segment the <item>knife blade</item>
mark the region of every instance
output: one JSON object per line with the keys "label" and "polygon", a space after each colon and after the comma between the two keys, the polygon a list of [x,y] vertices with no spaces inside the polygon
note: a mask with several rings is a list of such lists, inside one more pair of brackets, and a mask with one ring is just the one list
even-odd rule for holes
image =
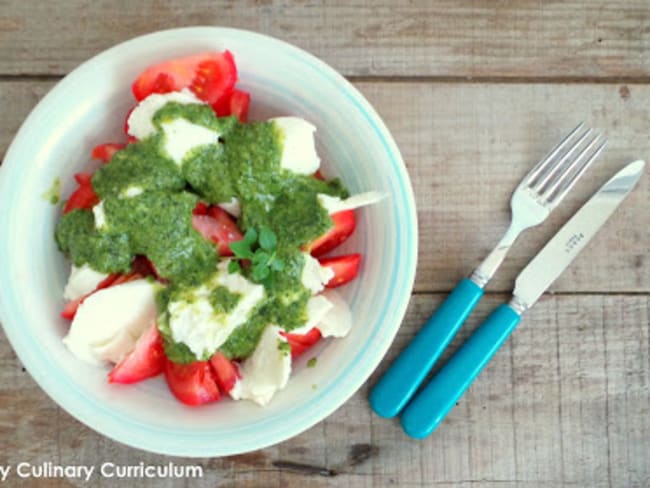
{"label": "knife blade", "polygon": [[513,296],[514,305],[522,312],[531,307],[547,289],[571,263],[613,213],[620,204],[632,190],[643,173],[645,162],[638,160],[627,165],[607,181],[576,213],[556,234],[532,260],[516,278]]}
{"label": "knife blade", "polygon": [[610,178],[557,233],[531,261],[517,277],[512,299],[508,305],[502,304],[485,320],[405,409],[400,420],[404,431],[412,438],[425,438],[437,427],[521,321],[521,314],[533,305],[543,293],[571,263],[632,190],[642,175],[645,163],[641,160],[629,164]]}

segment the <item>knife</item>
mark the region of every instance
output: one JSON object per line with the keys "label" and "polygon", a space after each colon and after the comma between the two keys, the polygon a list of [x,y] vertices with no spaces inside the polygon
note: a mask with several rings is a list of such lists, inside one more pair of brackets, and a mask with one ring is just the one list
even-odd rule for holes
{"label": "knife", "polygon": [[512,298],[509,304],[502,304],[487,318],[406,408],[401,415],[401,423],[404,431],[413,438],[425,438],[436,428],[520,322],[522,313],[529,309],[570,264],[632,190],[642,175],[645,163],[639,160],[629,164],[618,172],[593,195],[590,199],[554,236],[517,277]]}

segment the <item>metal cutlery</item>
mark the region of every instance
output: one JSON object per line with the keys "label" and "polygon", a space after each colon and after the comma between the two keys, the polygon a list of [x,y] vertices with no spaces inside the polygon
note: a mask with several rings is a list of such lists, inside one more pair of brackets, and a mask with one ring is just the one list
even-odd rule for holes
{"label": "metal cutlery", "polygon": [[529,309],[570,264],[633,189],[642,174],[645,163],[641,161],[634,161],[621,170],[594,194],[590,199],[557,233],[532,260],[517,277],[512,298],[509,304],[502,304],[487,318],[405,409],[401,417],[402,427],[408,435],[417,438],[426,437],[436,428],[520,322],[522,313]]}
{"label": "metal cutlery", "polygon": [[607,141],[601,135],[581,124],[572,131],[527,174],[516,188],[511,199],[512,218],[509,228],[495,248],[471,275],[461,281],[390,367],[371,391],[370,402],[372,409],[380,416],[389,418],[398,415],[413,395],[451,340],[483,295],[483,289],[504,259],[509,249],[521,232],[530,227],[540,224],[561,201],[604,148]]}

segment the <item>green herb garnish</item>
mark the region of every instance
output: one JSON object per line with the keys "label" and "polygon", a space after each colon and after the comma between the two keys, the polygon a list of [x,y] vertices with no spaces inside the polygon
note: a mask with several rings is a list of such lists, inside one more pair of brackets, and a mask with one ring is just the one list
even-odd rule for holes
{"label": "green herb garnish", "polygon": [[[282,271],[286,264],[277,256],[277,237],[269,228],[262,228],[259,233],[255,229],[251,227],[246,232],[243,239],[239,241],[231,243],[229,246],[236,258],[250,260],[251,262],[251,276],[254,281],[260,283],[268,278],[272,270],[277,271]],[[229,264],[228,271],[232,273],[241,271],[241,264],[236,260],[232,260]]]}
{"label": "green herb garnish", "polygon": [[308,360],[307,365],[308,368],[312,368],[316,366],[317,362],[317,358],[315,357],[313,357]]}

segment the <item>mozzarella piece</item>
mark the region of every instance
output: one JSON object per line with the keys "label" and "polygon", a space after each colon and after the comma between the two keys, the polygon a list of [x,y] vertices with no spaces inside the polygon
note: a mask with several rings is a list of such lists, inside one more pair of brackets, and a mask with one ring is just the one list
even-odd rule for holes
{"label": "mozzarella piece", "polygon": [[95,228],[99,230],[104,230],[107,225],[106,221],[106,217],[104,209],[104,201],[100,201],[99,203],[95,205],[92,209],[95,221]]}
{"label": "mozzarella piece", "polygon": [[349,306],[339,293],[334,290],[328,290],[323,293],[324,297],[328,300],[331,306],[325,314],[321,317],[319,322],[316,326],[320,330],[322,337],[345,337],[349,332],[352,325],[352,316]]}
{"label": "mozzarella piece", "polygon": [[183,89],[182,91],[163,94],[152,94],[140,102],[130,114],[127,122],[129,135],[133,136],[141,140],[155,133],[157,130],[153,123],[153,118],[156,112],[169,102],[176,102],[182,104],[205,104],[191,92],[187,89]]}
{"label": "mozzarella piece", "polygon": [[118,363],[134,349],[136,341],[147,328],[156,320],[157,310],[155,298],[156,285],[144,279],[140,279],[100,290],[89,296],[79,307],[72,322],[69,332],[63,341],[70,351],[80,359],[91,364],[102,365],[107,361]]}
{"label": "mozzarella piece", "polygon": [[279,130],[282,136],[282,144],[281,167],[299,174],[312,174],[316,172],[320,165],[320,159],[316,152],[314,136],[316,127],[300,117],[279,117],[270,119]]}
{"label": "mozzarella piece", "polygon": [[304,325],[290,330],[289,333],[303,335],[308,333],[312,328],[316,327],[332,308],[334,305],[330,302],[328,298],[322,294],[310,298],[306,304],[307,314],[308,318]]}
{"label": "mozzarella piece", "polygon": [[220,135],[221,134],[203,126],[192,123],[183,118],[178,118],[160,125],[165,135],[164,145],[164,149],[176,164],[181,166],[184,158],[191,151],[198,147],[210,144],[217,143]]}
{"label": "mozzarella piece", "polygon": [[[234,330],[248,319],[252,310],[265,296],[264,286],[252,283],[238,273],[227,273],[228,260],[224,260],[219,265],[216,274],[207,285],[202,285],[196,288],[191,294],[191,299],[187,301],[183,300],[173,301],[168,305],[170,327],[174,341],[186,344],[195,355],[200,358],[210,355],[220,347]],[[216,313],[209,301],[210,293],[218,286],[225,286],[230,292],[242,295],[236,306],[228,314]]]}
{"label": "mozzarella piece", "polygon": [[122,192],[121,196],[125,198],[131,198],[139,195],[143,192],[143,188],[139,186],[129,186]]}
{"label": "mozzarella piece", "polygon": [[301,282],[304,287],[310,290],[312,294],[316,294],[320,292],[324,289],[324,285],[330,281],[334,276],[334,271],[330,268],[321,266],[318,260],[314,258],[308,253],[304,253],[305,263],[301,275]]}
{"label": "mozzarella piece", "polygon": [[98,284],[108,277],[107,274],[95,271],[86,264],[85,264],[80,267],[72,266],[70,275],[64,291],[63,297],[67,300],[74,300],[94,291]]}
{"label": "mozzarella piece", "polygon": [[288,343],[285,338],[280,335],[281,329],[273,325],[269,325],[265,329],[255,350],[251,356],[242,363],[240,370],[241,378],[229,394],[235,399],[249,399],[261,405],[266,405],[277,391],[285,387],[288,381],[291,371],[291,355],[287,346],[281,348],[279,345]]}
{"label": "mozzarella piece", "polygon": [[331,215],[341,211],[354,209],[359,207],[376,203],[387,197],[385,194],[375,191],[370,191],[354,195],[346,199],[342,200],[339,197],[335,197],[324,194],[318,194],[318,199],[321,206]]}
{"label": "mozzarella piece", "polygon": [[241,216],[241,206],[239,201],[236,197],[232,197],[230,201],[228,202],[219,203],[218,206],[227,212],[231,215],[237,218]]}

